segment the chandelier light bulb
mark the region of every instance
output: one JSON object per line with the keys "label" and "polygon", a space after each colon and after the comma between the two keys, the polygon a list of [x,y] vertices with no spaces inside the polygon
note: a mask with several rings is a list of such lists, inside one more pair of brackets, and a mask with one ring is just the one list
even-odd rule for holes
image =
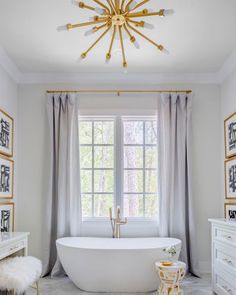
{"label": "chandelier light bulb", "polygon": [[172,9],[165,9],[164,12],[164,16],[174,15],[172,14],[174,14],[174,10]]}
{"label": "chandelier light bulb", "polygon": [[79,6],[79,3],[75,0],[71,0],[72,5]]}
{"label": "chandelier light bulb", "polygon": [[144,28],[150,29],[154,29],[154,25],[146,22],[144,22]]}
{"label": "chandelier light bulb", "polygon": [[67,25],[62,25],[64,26],[58,26],[57,29],[58,32],[64,31],[68,30],[68,29]]}
{"label": "chandelier light bulb", "polygon": [[104,15],[105,14],[105,10],[99,7],[95,7],[95,12],[101,15]]}
{"label": "chandelier light bulb", "polygon": [[139,4],[135,1],[133,1],[129,6],[129,10],[133,10],[134,9],[136,5],[137,5]]}
{"label": "chandelier light bulb", "polygon": [[139,43],[135,40],[133,43],[136,48],[139,49],[140,47]]}
{"label": "chandelier light bulb", "polygon": [[171,54],[170,53],[167,49],[164,48],[160,51],[163,53],[167,55]]}
{"label": "chandelier light bulb", "polygon": [[85,31],[84,36],[89,36],[93,34],[94,32],[94,30],[92,29]]}

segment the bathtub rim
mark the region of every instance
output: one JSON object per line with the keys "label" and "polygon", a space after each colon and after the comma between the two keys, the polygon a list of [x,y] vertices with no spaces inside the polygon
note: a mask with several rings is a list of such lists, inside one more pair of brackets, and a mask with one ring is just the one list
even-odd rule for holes
{"label": "bathtub rim", "polygon": [[[179,239],[167,237],[143,237],[139,238],[135,237],[115,239],[107,237],[64,237],[56,240],[56,245],[59,246],[76,249],[85,250],[107,250],[105,251],[112,250],[118,250],[122,251],[122,250],[126,251],[133,250],[131,251],[138,250],[146,250],[163,249],[172,246],[178,247],[182,248],[182,241]],[[70,245],[69,243],[63,242],[68,240],[70,239],[83,239],[90,240],[90,244],[93,240],[104,240],[115,241],[112,243],[116,244],[115,243],[118,239],[120,241],[117,243],[124,241],[132,240],[132,242],[140,240],[152,240],[159,240],[157,239],[168,242],[172,242],[165,245],[158,245],[148,246],[150,245],[131,247],[121,247],[121,245],[113,245],[113,247],[107,247],[106,245],[102,247],[98,247],[98,246],[92,244],[88,246],[83,245],[79,245],[79,243],[76,245]]]}

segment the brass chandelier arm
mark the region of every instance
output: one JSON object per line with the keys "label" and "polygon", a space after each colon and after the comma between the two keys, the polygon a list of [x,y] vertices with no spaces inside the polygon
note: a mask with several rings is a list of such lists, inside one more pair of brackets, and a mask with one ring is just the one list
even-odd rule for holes
{"label": "brass chandelier arm", "polygon": [[107,0],[108,3],[115,14],[117,15],[116,6],[115,8],[114,4],[112,0]]}
{"label": "brass chandelier arm", "polygon": [[86,9],[90,10],[95,11],[95,8],[85,4],[84,2],[79,2],[79,6],[78,4],[79,8]]}
{"label": "brass chandelier arm", "polygon": [[114,26],[113,31],[113,32],[109,48],[108,52],[106,56],[107,59],[109,60],[111,57],[111,53],[114,41],[116,34],[116,26]]}
{"label": "brass chandelier arm", "polygon": [[77,28],[80,27],[92,25],[100,23],[107,22],[107,18],[105,19],[97,19],[99,20],[84,23],[76,24],[68,24],[66,25],[68,30],[71,29]]}
{"label": "brass chandelier arm", "polygon": [[129,35],[130,39],[133,37],[133,36],[128,29],[126,25],[127,24],[124,24],[124,28],[128,35]]}
{"label": "brass chandelier arm", "polygon": [[119,30],[120,42],[122,51],[123,63],[123,67],[125,67],[126,69],[127,65],[125,54],[123,39],[122,30],[122,26],[119,26]]}
{"label": "brass chandelier arm", "polygon": [[101,29],[107,26],[109,24],[105,23],[97,27],[94,27],[93,30],[95,32],[97,32]]}
{"label": "brass chandelier arm", "polygon": [[121,11],[124,12],[124,8],[125,2],[127,0],[122,0],[121,7]]}
{"label": "brass chandelier arm", "polygon": [[109,24],[109,26],[97,39],[86,51],[82,53],[81,57],[84,58],[85,58],[89,51],[91,51],[91,49],[93,49],[96,44],[107,34],[111,27],[111,24]]}
{"label": "brass chandelier arm", "polygon": [[109,13],[110,11],[111,10],[107,7],[109,6],[107,6],[98,0],[93,0],[93,1],[102,7]]}
{"label": "brass chandelier arm", "polygon": [[125,10],[126,12],[130,10],[129,9],[130,4],[135,0],[129,0],[129,1],[125,7]]}
{"label": "brass chandelier arm", "polygon": [[132,11],[137,9],[138,8],[142,6],[151,0],[145,0],[135,6],[132,10]]}
{"label": "brass chandelier arm", "polygon": [[136,33],[145,39],[156,47],[160,50],[162,51],[163,50],[163,46],[156,43],[148,37],[133,27],[127,22],[127,26]]}
{"label": "brass chandelier arm", "polygon": [[127,17],[132,18],[136,17],[151,16],[164,16],[164,9],[159,10],[161,11],[156,12],[144,13],[143,11],[141,12],[127,14]]}
{"label": "brass chandelier arm", "polygon": [[135,24],[135,26],[142,27],[143,28],[145,23],[143,22],[145,21],[135,21],[131,19],[127,19],[127,21],[129,21],[131,23]]}
{"label": "brass chandelier arm", "polygon": [[115,0],[116,10],[119,15],[120,7],[120,1],[119,0]]}

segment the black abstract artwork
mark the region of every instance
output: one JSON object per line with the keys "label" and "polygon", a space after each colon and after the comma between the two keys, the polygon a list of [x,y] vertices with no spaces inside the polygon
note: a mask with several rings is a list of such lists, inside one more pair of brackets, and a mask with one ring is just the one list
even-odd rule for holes
{"label": "black abstract artwork", "polygon": [[236,148],[236,122],[231,122],[228,126],[228,139],[229,151],[235,150]]}
{"label": "black abstract artwork", "polygon": [[236,193],[236,164],[229,167],[229,188],[231,193]]}
{"label": "black abstract artwork", "polygon": [[230,220],[235,220],[236,218],[236,210],[230,210],[228,211],[229,217]]}
{"label": "black abstract artwork", "polygon": [[10,190],[10,167],[6,165],[2,164],[0,166],[0,192],[4,192],[2,193],[9,192]]}
{"label": "black abstract artwork", "polygon": [[4,210],[0,211],[1,212],[0,219],[1,232],[9,232],[10,230],[10,217],[11,213],[10,210]]}
{"label": "black abstract artwork", "polygon": [[9,149],[10,145],[10,123],[5,120],[1,118],[0,123],[0,146],[4,147],[5,148]]}

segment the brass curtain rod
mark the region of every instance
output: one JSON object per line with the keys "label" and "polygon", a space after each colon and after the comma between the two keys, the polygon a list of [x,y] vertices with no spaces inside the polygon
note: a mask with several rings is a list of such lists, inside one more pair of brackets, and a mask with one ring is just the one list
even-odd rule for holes
{"label": "brass curtain rod", "polygon": [[192,90],[47,90],[47,93],[60,93],[64,92],[71,93],[118,93],[116,94],[125,93],[188,93],[186,94],[192,93]]}

